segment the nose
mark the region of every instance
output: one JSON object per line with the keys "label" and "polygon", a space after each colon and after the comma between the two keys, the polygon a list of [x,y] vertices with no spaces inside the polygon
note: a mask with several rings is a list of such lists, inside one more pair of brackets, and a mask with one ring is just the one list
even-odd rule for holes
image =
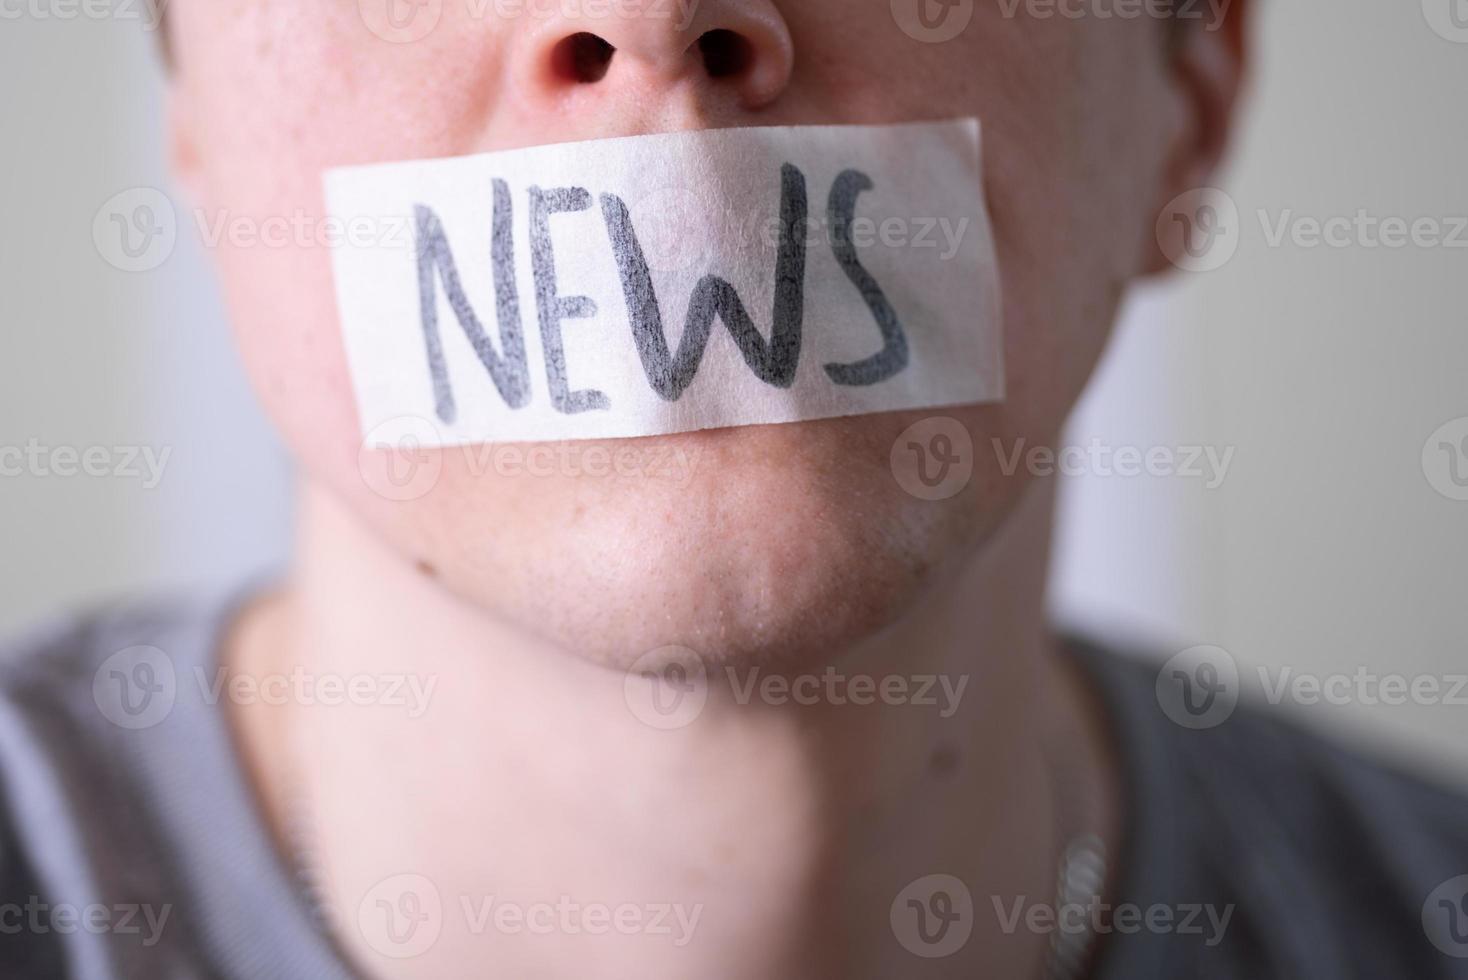
{"label": "nose", "polygon": [[629,116],[644,120],[669,110],[673,103],[684,109],[696,104],[700,115],[709,116],[718,108],[756,110],[772,104],[787,89],[793,69],[794,49],[789,27],[772,0],[646,0],[596,5],[559,4],[560,10],[527,34],[514,72],[522,96],[545,101],[545,108],[576,108],[599,114],[603,125],[636,126]]}

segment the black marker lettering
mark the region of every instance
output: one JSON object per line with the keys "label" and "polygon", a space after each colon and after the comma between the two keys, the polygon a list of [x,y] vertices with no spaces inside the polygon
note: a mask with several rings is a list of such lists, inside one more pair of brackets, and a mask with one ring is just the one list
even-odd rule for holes
{"label": "black marker lettering", "polygon": [[808,205],[805,177],[794,165],[782,166],[781,222],[771,338],[767,343],[749,316],[733,285],[710,273],[694,289],[676,356],[670,353],[651,276],[625,204],[617,195],[601,194],[602,210],[620,272],[636,345],[648,380],[663,400],[676,401],[688,387],[697,372],[716,316],[725,324],[750,369],[765,383],[786,389],[793,384],[802,344]]}
{"label": "black marker lettering", "polygon": [[561,326],[563,320],[596,316],[596,304],[587,296],[563,296],[558,295],[553,249],[549,228],[549,218],[552,214],[584,211],[591,207],[590,193],[582,188],[558,188],[547,190],[533,186],[530,190],[531,209],[530,232],[532,266],[537,295],[540,327],[545,353],[547,377],[554,407],[564,414],[576,414],[588,411],[609,409],[611,403],[605,393],[594,389],[572,391],[569,386]]}
{"label": "black marker lettering", "polygon": [[829,197],[828,218],[832,231],[833,251],[844,272],[861,293],[880,330],[885,345],[880,352],[862,361],[849,364],[826,364],[823,369],[835,384],[850,386],[869,386],[888,379],[905,368],[909,360],[909,350],[903,327],[880,286],[861,264],[850,235],[858,195],[874,186],[867,174],[854,170],[845,170],[834,181]]}
{"label": "black marker lettering", "polygon": [[524,406],[530,399],[527,358],[522,334],[515,280],[512,235],[512,207],[507,186],[500,180],[495,180],[492,240],[492,263],[496,294],[496,307],[503,357],[494,348],[463,291],[453,256],[438,216],[427,206],[415,206],[421,320],[438,417],[445,423],[453,423],[458,413],[444,358],[438,323],[435,273],[442,282],[445,295],[463,331],[492,378],[503,400],[514,410]]}

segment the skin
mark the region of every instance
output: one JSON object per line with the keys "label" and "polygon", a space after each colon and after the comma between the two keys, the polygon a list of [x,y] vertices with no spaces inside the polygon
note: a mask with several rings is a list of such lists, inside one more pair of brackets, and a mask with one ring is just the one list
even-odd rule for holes
{"label": "skin", "polygon": [[[1168,200],[1207,181],[1225,145],[1243,61],[1241,0],[1218,31],[1191,25],[1172,40],[1158,20],[1003,16],[1003,5],[982,0],[958,39],[923,45],[896,28],[887,4],[826,0],[705,0],[689,24],[646,16],[471,18],[464,3],[446,2],[435,30],[413,43],[389,44],[365,29],[358,4],[179,0],[172,8],[174,165],[198,208],[242,218],[323,214],[320,173],[330,167],[678,129],[978,117],[1003,290],[1006,402],[952,410],[978,447],[973,479],[959,496],[935,504],[903,493],[887,463],[894,439],[926,411],[636,440],[647,453],[680,451],[696,462],[691,480],[500,476],[449,452],[433,491],[409,503],[384,500],[361,476],[359,431],[337,322],[328,249],[219,246],[214,255],[249,375],[301,468],[300,538],[293,578],[242,616],[227,657],[237,672],[418,673],[442,682],[430,711],[419,719],[301,704],[237,709],[242,751],[274,827],[297,797],[307,798],[326,901],[342,950],[369,976],[457,976],[488,963],[510,975],[766,976],[1029,975],[1042,959],[1045,937],[998,932],[986,895],[1045,895],[1053,875],[1058,814],[1049,746],[1070,745],[1088,803],[1067,833],[1093,827],[1114,840],[1119,819],[1102,720],[1051,647],[1042,606],[1052,487],[1021,472],[1006,478],[990,445],[1051,445],[1102,351],[1126,285],[1167,265],[1153,226]],[[358,907],[378,881],[411,868],[445,895],[687,903],[705,908],[694,942],[674,950],[645,936],[529,936],[468,929],[452,911],[433,950],[406,960],[381,957],[358,924]],[[674,733],[650,731],[626,710],[622,670],[670,643],[734,668],[969,677],[972,692],[950,719],[905,707],[739,705],[717,682],[698,721]],[[906,883],[940,869],[970,881],[980,919],[970,944],[949,960],[917,960],[892,939],[887,906]],[[604,78],[581,85],[558,68],[557,43],[588,29],[617,49]],[[716,27],[746,38],[749,64],[736,76],[710,79],[691,44]]]}

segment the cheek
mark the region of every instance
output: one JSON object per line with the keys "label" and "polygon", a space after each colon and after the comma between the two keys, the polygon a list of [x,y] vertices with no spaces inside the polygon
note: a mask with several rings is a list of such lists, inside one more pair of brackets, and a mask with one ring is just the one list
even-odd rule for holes
{"label": "cheek", "polygon": [[338,331],[328,250],[322,248],[223,245],[216,260],[231,315],[236,340],[249,375],[265,407],[300,460],[335,469],[355,464],[355,448],[359,438],[354,396]]}
{"label": "cheek", "polygon": [[1151,211],[1158,143],[1146,120],[1156,117],[1165,79],[1146,80],[1156,69],[1146,24],[1056,21],[1055,27],[1031,34],[1032,56],[1008,64],[1004,83],[986,96],[985,137],[986,193],[994,226],[1002,280],[1008,389],[1002,420],[1009,433],[1051,445],[1101,353],[1128,282],[1138,273],[1153,221]]}
{"label": "cheek", "polygon": [[[212,252],[247,369],[265,405],[302,460],[347,459],[356,437],[357,421],[345,357],[339,337],[327,219],[320,175],[333,134],[307,117],[292,118],[283,114],[264,121],[249,118],[271,102],[282,105],[282,113],[300,110],[296,103],[314,101],[262,97],[260,105],[239,106],[238,127],[216,128],[207,137],[197,223],[207,249]],[[290,132],[309,134],[292,139]],[[328,125],[343,126],[339,118]]]}
{"label": "cheek", "polygon": [[[353,3],[312,4],[287,13],[234,3],[210,9],[192,4],[180,10],[178,47],[186,56],[179,76],[198,162],[193,224],[218,270],[241,352],[260,397],[299,457],[337,482],[354,477],[360,434],[335,305],[330,240],[342,230],[327,215],[321,176],[335,166],[468,152],[481,142],[497,51],[496,36],[486,27],[474,33],[438,31],[442,41],[392,46],[369,35]],[[369,227],[368,234],[403,234],[404,228]]]}
{"label": "cheek", "polygon": [[513,38],[514,24],[496,18],[470,16],[477,4],[444,4],[445,19],[431,35],[413,43],[389,43],[371,33],[356,0],[293,5],[284,13],[275,5],[257,3],[211,8],[212,0],[180,10],[180,77],[191,101],[209,176],[219,193],[244,192],[275,182],[279,193],[294,192],[300,179],[315,182],[324,168],[465,152],[481,144],[501,88],[501,76]]}

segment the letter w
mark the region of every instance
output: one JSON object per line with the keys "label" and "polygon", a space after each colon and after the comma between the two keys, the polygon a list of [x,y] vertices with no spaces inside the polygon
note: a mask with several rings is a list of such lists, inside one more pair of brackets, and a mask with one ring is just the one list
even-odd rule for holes
{"label": "letter w", "polygon": [[615,195],[601,194],[603,214],[619,268],[636,345],[651,386],[666,401],[676,401],[692,381],[698,369],[716,316],[726,325],[747,365],[764,383],[787,389],[793,384],[802,342],[808,203],[805,178],[798,168],[788,164],[782,167],[782,195],[779,250],[777,260],[772,332],[768,344],[755,326],[732,284],[712,274],[702,277],[693,292],[676,356],[670,352],[649,270],[625,203]]}

